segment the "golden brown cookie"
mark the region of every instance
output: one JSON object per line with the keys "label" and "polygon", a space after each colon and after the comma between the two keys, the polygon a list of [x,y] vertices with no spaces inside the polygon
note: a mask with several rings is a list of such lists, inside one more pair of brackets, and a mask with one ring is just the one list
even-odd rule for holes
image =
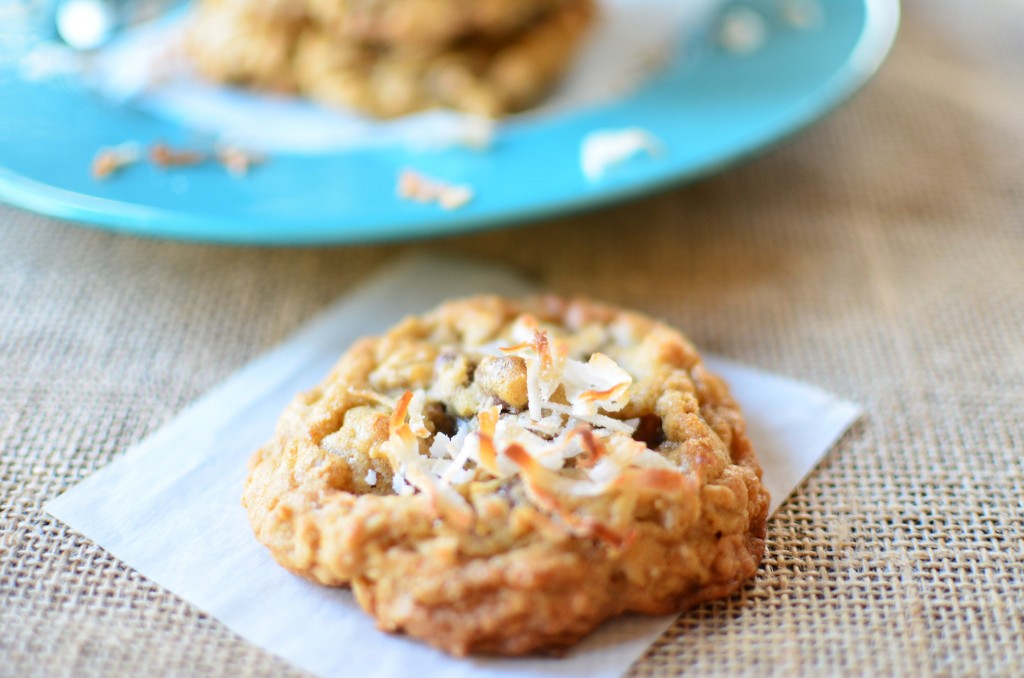
{"label": "golden brown cookie", "polygon": [[324,31],[309,31],[303,34],[295,54],[295,78],[301,90],[311,97],[329,104],[349,106],[376,116],[391,117],[433,107],[444,107],[486,116],[496,116],[521,110],[534,104],[554,86],[571,61],[592,19],[593,0],[573,0],[514,35],[499,41],[475,39],[438,53],[426,56],[408,51],[369,48],[364,45],[333,40]]}
{"label": "golden brown cookie", "polygon": [[327,104],[352,108],[378,117],[391,117],[433,107],[445,107],[490,117],[517,111],[533,105],[552,88],[569,65],[592,19],[594,0],[568,0],[518,32],[498,40],[470,38],[440,52],[428,54],[337,39],[313,21],[276,18],[246,8],[240,0],[206,0],[196,12],[185,44],[199,72],[211,80],[280,91],[296,91]]}
{"label": "golden brown cookie", "polygon": [[308,13],[332,40],[430,52],[442,51],[454,43],[467,38],[478,40],[499,40],[522,29],[542,16],[554,13],[562,5],[572,0],[306,0]]}
{"label": "golden brown cookie", "polygon": [[190,17],[184,45],[199,73],[210,80],[274,91],[288,92],[296,89],[292,63],[296,42],[307,24],[301,19],[273,18],[256,6],[250,7],[239,0],[206,0],[199,4]]}
{"label": "golden brown cookie", "polygon": [[653,614],[674,612],[733,592],[756,571],[763,553],[768,497],[737,406],[724,383],[705,369],[695,349],[679,332],[639,314],[587,302],[547,297],[519,303],[492,296],[447,303],[425,316],[407,318],[385,335],[356,342],[319,387],[298,397],[281,418],[274,438],[254,455],[243,499],[255,534],[284,568],[326,585],[351,587],[360,604],[384,630],[409,633],[451,653],[519,654],[571,645],[608,617],[629,611]]}

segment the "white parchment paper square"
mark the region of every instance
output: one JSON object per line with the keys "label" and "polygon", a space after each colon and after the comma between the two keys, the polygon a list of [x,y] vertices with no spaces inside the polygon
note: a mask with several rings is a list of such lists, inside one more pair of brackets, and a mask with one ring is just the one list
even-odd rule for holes
{"label": "white parchment paper square", "polygon": [[[252,642],[313,673],[323,676],[438,676],[620,676],[671,623],[674,617],[623,617],[604,625],[565,657],[515,659],[475,658],[455,659],[415,641],[379,632],[348,591],[318,586],[294,576],[277,566],[252,536],[240,499],[248,457],[271,436],[278,415],[297,392],[317,384],[342,352],[355,338],[383,331],[407,313],[424,311],[446,298],[486,292],[516,295],[535,289],[512,273],[463,262],[434,258],[417,258],[398,264],[330,307],[279,347],[249,364],[113,463],[46,505],[47,511],[157,583],[203,609]],[[708,358],[709,366],[726,378],[746,414],[750,435],[762,464],[774,511],[862,411],[859,407],[809,386],[716,358]]]}

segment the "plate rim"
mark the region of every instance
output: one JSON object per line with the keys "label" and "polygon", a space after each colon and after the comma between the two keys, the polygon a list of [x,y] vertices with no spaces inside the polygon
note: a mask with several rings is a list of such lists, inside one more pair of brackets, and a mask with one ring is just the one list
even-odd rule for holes
{"label": "plate rim", "polygon": [[0,201],[46,216],[102,230],[149,238],[217,244],[261,246],[302,246],[420,240],[448,235],[453,236],[485,230],[526,225],[540,219],[587,211],[651,194],[686,181],[710,175],[778,145],[821,119],[857,93],[878,71],[892,49],[900,26],[901,0],[846,0],[863,5],[865,13],[863,30],[841,66],[831,73],[777,128],[736,150],[695,166],[684,163],[673,165],[670,157],[661,160],[659,173],[605,186],[601,191],[577,193],[554,201],[497,208],[482,214],[438,210],[426,211],[414,227],[405,221],[395,224],[347,224],[340,228],[311,223],[297,232],[285,226],[254,232],[240,227],[242,218],[180,212],[124,200],[114,200],[50,185],[0,166]]}

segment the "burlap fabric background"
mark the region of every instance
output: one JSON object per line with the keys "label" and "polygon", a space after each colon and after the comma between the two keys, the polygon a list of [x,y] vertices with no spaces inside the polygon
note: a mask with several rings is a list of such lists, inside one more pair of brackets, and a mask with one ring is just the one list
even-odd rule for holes
{"label": "burlap fabric background", "polygon": [[906,5],[903,35],[879,78],[838,114],[769,154],[712,179],[615,208],[506,231],[406,245],[312,249],[240,249],[154,242],[91,231],[0,207],[0,675],[295,675],[295,671],[138,575],[43,514],[41,504],[114,459],[236,368],[283,339],[304,320],[398,253],[421,248],[513,264],[561,292],[588,294],[650,311],[683,326],[703,348],[813,383],[865,404],[868,412],[770,523],[769,550],[759,576],[740,595],[687,613],[633,668],[636,675],[812,674],[1011,675],[1024,667],[1024,107],[1024,3],[917,0]]}

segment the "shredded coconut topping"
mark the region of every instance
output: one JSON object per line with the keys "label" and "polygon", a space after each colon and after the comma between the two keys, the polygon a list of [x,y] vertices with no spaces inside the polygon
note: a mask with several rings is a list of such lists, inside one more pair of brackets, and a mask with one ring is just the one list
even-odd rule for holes
{"label": "shredded coconut topping", "polygon": [[406,391],[394,404],[389,423],[389,437],[382,447],[392,469],[394,491],[402,495],[421,491],[439,514],[466,528],[474,523],[473,509],[458,488],[473,480],[520,478],[529,500],[557,515],[571,531],[591,535],[619,544],[628,536],[609,532],[607,528],[571,513],[562,498],[595,497],[614,489],[631,491],[652,490],[671,492],[686,488],[686,476],[664,456],[632,438],[640,420],[621,420],[608,415],[622,410],[629,402],[633,377],[608,356],[595,351],[586,362],[569,357],[567,345],[555,340],[531,316],[517,320],[512,333],[518,344],[497,347],[499,353],[521,357],[526,364],[528,401],[524,411],[513,411],[496,404],[479,411],[474,419],[458,420],[455,433],[431,432],[424,410],[428,400],[424,390]]}

